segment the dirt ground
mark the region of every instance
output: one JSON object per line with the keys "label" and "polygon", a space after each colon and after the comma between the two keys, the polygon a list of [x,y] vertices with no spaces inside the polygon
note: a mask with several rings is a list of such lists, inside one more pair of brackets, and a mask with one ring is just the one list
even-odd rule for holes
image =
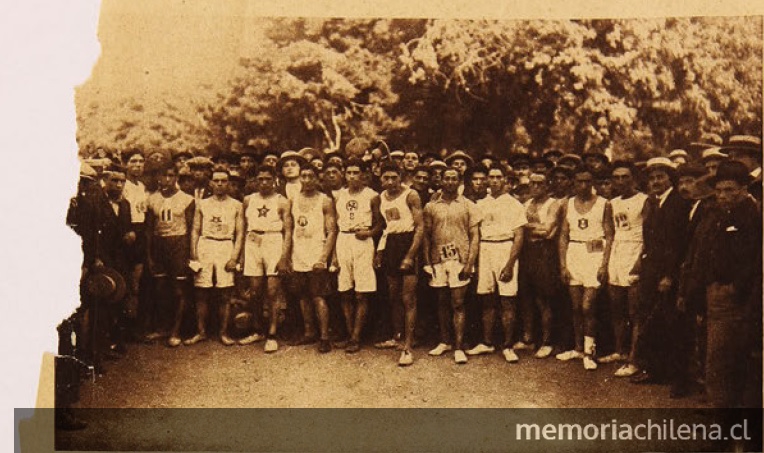
{"label": "dirt ground", "polygon": [[214,340],[191,346],[183,346],[173,349],[160,345],[131,345],[127,357],[109,364],[106,374],[82,385],[80,408],[253,408],[257,407],[280,408],[391,408],[565,408],[586,407],[597,408],[630,407],[637,408],[704,407],[700,396],[677,400],[668,399],[668,386],[630,384],[627,380],[612,377],[617,364],[600,365],[597,371],[584,371],[581,361],[560,362],[552,358],[540,360],[527,353],[520,353],[521,362],[508,365],[499,353],[474,357],[465,365],[456,365],[450,353],[440,357],[429,357],[425,346],[415,349],[415,364],[405,368],[397,367],[398,352],[391,350],[377,350],[367,345],[355,356],[338,349],[324,355],[317,352],[314,346],[282,346],[278,352],[266,355],[262,350],[263,343],[226,347]]}

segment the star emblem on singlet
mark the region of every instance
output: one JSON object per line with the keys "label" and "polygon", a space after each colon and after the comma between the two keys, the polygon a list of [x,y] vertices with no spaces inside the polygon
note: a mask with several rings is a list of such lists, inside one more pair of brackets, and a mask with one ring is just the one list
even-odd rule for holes
{"label": "star emblem on singlet", "polygon": [[267,217],[267,213],[271,210],[264,205],[263,204],[262,208],[257,208],[258,214],[258,218],[263,217]]}

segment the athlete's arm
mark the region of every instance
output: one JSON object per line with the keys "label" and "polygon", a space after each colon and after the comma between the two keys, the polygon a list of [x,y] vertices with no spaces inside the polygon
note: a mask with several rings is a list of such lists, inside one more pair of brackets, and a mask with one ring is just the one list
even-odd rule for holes
{"label": "athlete's arm", "polygon": [[561,228],[558,243],[559,260],[562,282],[568,283],[570,276],[566,266],[567,260],[566,261],[569,239],[569,225],[567,221],[566,211],[568,206],[564,203],[560,210]]}
{"label": "athlete's arm", "polygon": [[563,203],[560,201],[556,200],[552,202],[549,208],[552,212],[548,217],[549,221],[545,223],[542,223],[543,233],[542,238],[547,239],[553,239],[557,234],[560,228],[561,220],[562,219],[560,213]]}
{"label": "athlete's arm", "polygon": [[152,248],[154,229],[155,217],[152,209],[148,208],[146,212],[145,217],[144,226],[145,224],[145,243],[146,249],[145,251],[148,266],[150,273],[154,266],[153,259]]}
{"label": "athlete's arm", "polygon": [[416,191],[412,190],[408,193],[406,200],[408,206],[411,212],[414,224],[414,234],[411,246],[403,259],[405,260],[413,261],[416,257],[423,240],[424,234],[424,223],[420,197]]}
{"label": "athlete's arm", "polygon": [[601,283],[606,283],[606,279],[609,261],[612,248],[612,244],[614,237],[614,227],[612,205],[608,200],[605,205],[603,219],[603,227],[605,238],[605,245],[603,253],[603,261],[599,270],[598,275]]}
{"label": "athlete's arm", "polygon": [[424,266],[431,266],[431,244],[432,224],[432,220],[430,211],[426,207],[423,211],[423,242]]}
{"label": "athlete's arm", "polygon": [[238,203],[235,218],[235,231],[233,252],[226,266],[229,268],[229,272],[235,268],[242,251],[244,239],[244,224],[243,213],[241,204]]}
{"label": "athlete's arm", "polygon": [[194,211],[194,215],[193,226],[191,230],[191,235],[190,254],[191,260],[198,261],[198,256],[197,245],[201,232],[202,217],[201,206],[197,206]]}
{"label": "athlete's arm", "polygon": [[247,195],[243,198],[242,203],[242,212],[244,216],[244,232],[249,231],[248,218],[247,220],[246,213],[248,208],[251,195]]}
{"label": "athlete's arm", "polygon": [[291,259],[293,227],[293,220],[291,212],[291,201],[285,197],[282,197],[279,204],[279,214],[283,223],[283,232],[282,255],[278,264],[277,267],[279,273],[291,271]]}
{"label": "athlete's arm", "polygon": [[501,273],[500,277],[500,281],[507,282],[511,281],[515,264],[516,264],[524,242],[524,229],[521,225],[520,227],[515,228],[513,241],[508,260]]}
{"label": "athlete's arm", "polygon": [[315,264],[320,264],[325,268],[330,255],[334,249],[338,232],[337,229],[337,224],[336,213],[333,202],[328,197],[324,197],[323,203],[324,227],[327,235],[323,250],[320,258],[320,262]]}

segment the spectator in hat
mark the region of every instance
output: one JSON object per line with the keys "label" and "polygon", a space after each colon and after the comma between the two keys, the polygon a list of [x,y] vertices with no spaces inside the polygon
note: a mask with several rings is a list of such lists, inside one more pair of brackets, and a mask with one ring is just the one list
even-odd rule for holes
{"label": "spectator in hat", "polygon": [[425,152],[420,158],[420,164],[425,166],[429,166],[432,162],[436,160],[440,160],[440,158],[437,153],[431,152]]}
{"label": "spectator in hat", "polygon": [[295,151],[288,150],[283,152],[278,162],[277,170],[284,182],[282,195],[284,195],[291,200],[301,191],[300,172],[301,166],[308,163],[304,157]]}
{"label": "spectator in hat", "polygon": [[561,157],[557,162],[557,166],[560,167],[566,168],[571,171],[575,170],[577,167],[583,165],[583,162],[580,156],[570,153],[572,154],[566,154]]}
{"label": "spectator in hat", "polygon": [[759,137],[747,135],[737,135],[731,137],[727,146],[722,149],[729,154],[731,159],[741,162],[745,165],[749,172],[751,179],[748,190],[753,197],[761,203],[762,197],[762,143]]}
{"label": "spectator in hat", "polygon": [[430,173],[430,186],[433,193],[438,192],[441,188],[442,173],[448,166],[445,162],[438,160],[433,160],[428,166]]}
{"label": "spectator in hat", "polygon": [[701,161],[705,167],[708,174],[712,177],[714,176],[719,165],[723,161],[728,159],[727,155],[721,152],[721,148],[717,147],[712,148],[708,148],[702,152]]}
{"label": "spectator in hat", "polygon": [[263,166],[269,166],[273,168],[277,168],[279,160],[279,154],[274,151],[265,151],[262,155],[260,164]]}
{"label": "spectator in hat", "polygon": [[531,172],[537,174],[544,174],[552,168],[554,167],[554,163],[546,157],[536,157],[531,160]]}
{"label": "spectator in hat", "polygon": [[194,157],[190,151],[184,150],[175,152],[172,156],[172,159],[177,171],[179,172],[181,168],[187,166],[186,162],[190,159]]}
{"label": "spectator in hat", "polygon": [[520,177],[523,176],[529,176],[531,171],[531,161],[530,157],[526,154],[522,153],[515,153],[510,156],[509,161],[511,165],[516,176]]}
{"label": "spectator in hat", "polygon": [[[689,248],[685,287],[688,295],[704,293],[707,304],[706,394],[714,408],[735,408],[750,404],[761,407],[761,273],[761,246],[762,228],[760,214],[756,205],[747,192],[750,176],[748,168],[741,162],[729,161],[721,163],[713,180],[716,204],[701,220]],[[745,401],[746,383],[753,380],[753,401]],[[688,300],[680,298],[678,302],[686,311]]]}
{"label": "spectator in hat", "polygon": [[689,156],[685,150],[681,149],[675,149],[670,152],[668,156],[671,161],[678,166],[684,164],[688,162]]}
{"label": "spectator in hat", "polygon": [[178,182],[179,189],[185,193],[193,196],[194,192],[195,182],[190,168],[186,165],[177,170]]}
{"label": "spectator in hat", "polygon": [[454,168],[459,172],[462,178],[463,178],[468,168],[474,165],[474,160],[465,151],[457,150],[450,154],[445,160],[445,164]]}
{"label": "spectator in hat", "polygon": [[557,164],[559,165],[550,170],[549,176],[550,180],[550,189],[552,197],[558,200],[566,199],[570,196],[572,188],[572,171],[566,166],[562,164]]}
{"label": "spectator in hat", "polygon": [[488,169],[480,163],[467,170],[465,177],[467,184],[464,191],[464,196],[475,203],[480,199],[485,198],[488,193],[488,185],[487,181]]}
{"label": "spectator in hat", "polygon": [[674,319],[676,296],[679,284],[679,271],[686,247],[686,234],[689,217],[690,203],[682,198],[674,188],[676,177],[675,165],[668,158],[660,157],[648,160],[645,171],[647,173],[649,194],[643,227],[643,251],[638,272],[640,301],[639,322],[643,330],[637,341],[634,363],[642,370],[631,378],[634,383],[646,383],[666,381],[671,378],[671,356],[676,353],[671,336],[669,320]]}
{"label": "spectator in hat", "polygon": [[556,166],[557,164],[564,154],[561,150],[555,148],[551,148],[543,152],[542,157],[552,163],[552,166]]}
{"label": "spectator in hat", "polygon": [[590,150],[582,154],[583,164],[593,172],[593,174],[598,174],[603,171],[609,163],[609,159],[607,155],[601,152]]}

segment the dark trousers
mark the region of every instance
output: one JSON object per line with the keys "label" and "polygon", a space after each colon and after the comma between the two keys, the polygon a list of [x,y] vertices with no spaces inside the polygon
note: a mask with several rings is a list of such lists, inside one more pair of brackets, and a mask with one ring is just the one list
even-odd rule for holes
{"label": "dark trousers", "polygon": [[713,283],[707,287],[707,320],[706,389],[709,401],[715,408],[733,408],[742,406],[745,388],[746,372],[748,361],[748,333],[746,316],[743,307],[734,300],[734,290],[732,286]]}

